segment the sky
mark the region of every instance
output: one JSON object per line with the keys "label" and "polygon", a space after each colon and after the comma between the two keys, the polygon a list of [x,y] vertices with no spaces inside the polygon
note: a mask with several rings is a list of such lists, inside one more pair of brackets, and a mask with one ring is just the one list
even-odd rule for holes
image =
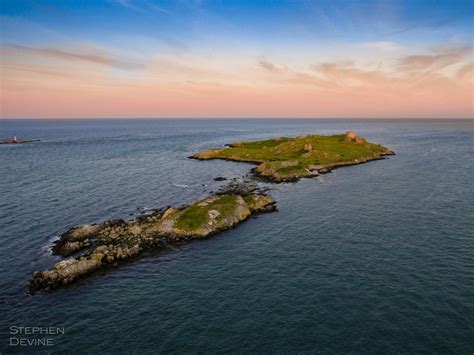
{"label": "sky", "polygon": [[474,118],[474,1],[401,1],[397,0],[357,1],[293,1],[121,0],[0,0],[0,117],[9,118],[291,118]]}

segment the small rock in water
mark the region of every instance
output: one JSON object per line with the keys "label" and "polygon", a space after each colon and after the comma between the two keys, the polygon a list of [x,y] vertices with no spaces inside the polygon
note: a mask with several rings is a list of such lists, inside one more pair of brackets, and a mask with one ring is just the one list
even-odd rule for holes
{"label": "small rock in water", "polygon": [[257,185],[253,183],[244,182],[236,181],[232,181],[232,182],[218,190],[217,194],[219,195],[226,194],[233,194],[237,195],[246,196],[254,193],[259,189]]}
{"label": "small rock in water", "polygon": [[226,181],[227,179],[226,177],[218,176],[219,177],[215,177],[214,180],[215,181]]}

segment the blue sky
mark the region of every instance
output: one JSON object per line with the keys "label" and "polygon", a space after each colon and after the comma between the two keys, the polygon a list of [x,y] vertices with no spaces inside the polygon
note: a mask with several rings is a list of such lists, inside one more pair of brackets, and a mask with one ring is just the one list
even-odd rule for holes
{"label": "blue sky", "polygon": [[[327,77],[327,71],[314,73],[321,63],[329,63],[345,71],[336,75],[349,75],[349,68],[354,77],[343,85],[361,85],[362,75],[353,71],[362,71],[370,80],[370,73],[376,71],[386,76],[386,83],[379,88],[388,92],[389,75],[400,78],[414,74],[400,73],[400,63],[415,63],[420,80],[429,72],[432,85],[439,77],[454,78],[458,72],[471,74],[474,13],[474,1],[404,1],[390,0],[368,1],[297,1],[115,0],[92,1],[66,0],[1,0],[0,20],[2,63],[8,73],[4,75],[4,89],[13,92],[21,84],[24,90],[49,90],[54,83],[40,78],[26,78],[19,83],[18,76],[27,70],[36,75],[64,71],[61,75],[90,74],[102,82],[116,80],[120,86],[126,79],[128,85],[153,85],[159,92],[166,85],[175,87],[189,82],[231,86],[240,86],[254,83],[259,92],[270,85],[282,82],[281,78],[268,78],[269,72],[284,74],[290,83],[296,83],[293,77],[331,80],[341,86],[341,80]],[[255,68],[266,70],[265,74],[253,72]],[[420,73],[420,62],[428,66]],[[43,88],[37,83],[42,80]]]}
{"label": "blue sky", "polygon": [[133,37],[149,38],[178,49],[197,49],[205,47],[248,46],[276,47],[288,44],[309,46],[313,44],[333,42],[380,41],[400,41],[416,45],[424,41],[427,45],[442,42],[473,42],[473,1],[396,1],[392,0],[378,1],[184,1],[130,0],[80,1],[64,0],[60,1],[2,0],[1,12],[2,18],[2,42],[11,42],[38,45],[69,39],[74,40],[107,44],[119,44],[121,40],[132,46]]}

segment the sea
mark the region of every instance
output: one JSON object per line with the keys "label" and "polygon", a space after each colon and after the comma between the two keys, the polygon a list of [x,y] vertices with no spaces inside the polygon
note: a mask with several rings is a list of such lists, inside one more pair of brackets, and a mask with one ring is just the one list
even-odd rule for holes
{"label": "sea", "polygon": [[[245,120],[118,120],[19,120],[1,119],[0,140],[16,135],[21,139],[42,139],[38,143],[0,146],[0,353],[98,354],[213,353],[319,353],[335,354],[408,353],[472,354],[474,350],[474,120],[322,120],[277,119]],[[253,165],[219,160],[201,161],[187,159],[192,153],[238,141],[249,141],[285,136],[343,133],[351,129],[371,141],[388,147],[397,153],[388,159],[338,169],[329,174],[293,183],[274,184],[256,181],[277,200],[278,212],[261,215],[215,237],[147,255],[114,269],[101,272],[55,292],[28,294],[27,283],[33,272],[49,268],[61,259],[51,254],[51,242],[72,226],[115,218],[130,219],[162,206],[181,206],[211,194],[226,183],[212,180],[216,177],[237,178],[246,176]],[[59,333],[25,334],[34,327],[60,329]],[[48,338],[48,345],[26,343]]]}

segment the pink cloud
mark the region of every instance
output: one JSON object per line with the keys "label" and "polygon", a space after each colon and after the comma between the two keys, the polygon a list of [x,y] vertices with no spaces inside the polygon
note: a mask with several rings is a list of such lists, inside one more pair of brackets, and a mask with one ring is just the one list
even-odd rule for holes
{"label": "pink cloud", "polygon": [[141,64],[123,61],[103,53],[98,53],[76,52],[64,49],[50,48],[38,48],[16,45],[10,45],[6,47],[7,51],[19,52],[21,54],[22,52],[45,57],[49,57],[59,59],[66,61],[81,61],[86,62],[123,69],[139,69],[144,67]]}
{"label": "pink cloud", "polygon": [[[239,58],[211,58],[204,56],[155,56],[138,76],[113,76],[108,68],[124,62],[103,51],[78,52],[60,48],[18,48],[2,54],[1,116],[6,117],[380,117],[473,117],[473,64],[467,62],[464,54],[437,52],[429,55],[417,54],[396,59],[392,66],[363,67],[354,62],[325,62],[296,67],[271,61],[267,59],[251,63]],[[75,63],[73,67],[57,65],[52,59]],[[450,75],[443,72],[448,64],[453,68]]]}

